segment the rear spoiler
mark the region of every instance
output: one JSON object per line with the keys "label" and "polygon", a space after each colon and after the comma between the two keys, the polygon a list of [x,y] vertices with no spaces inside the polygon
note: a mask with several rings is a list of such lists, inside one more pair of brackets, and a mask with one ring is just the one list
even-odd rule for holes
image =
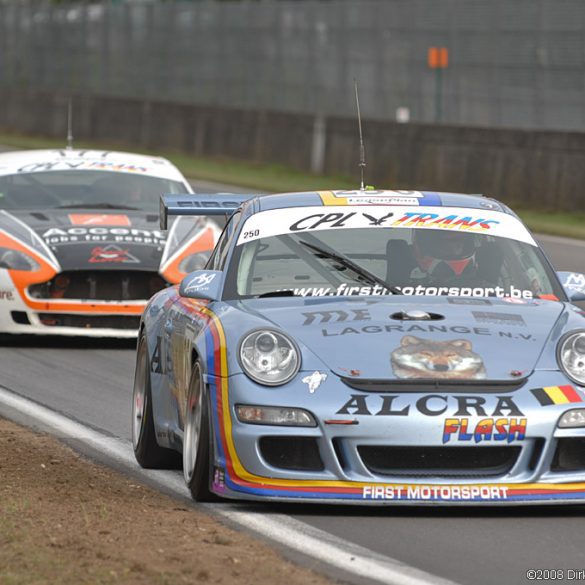
{"label": "rear spoiler", "polygon": [[160,226],[162,230],[168,229],[168,216],[229,216],[245,202],[257,196],[259,194],[234,194],[230,193],[200,194],[180,194],[162,195],[160,201]]}

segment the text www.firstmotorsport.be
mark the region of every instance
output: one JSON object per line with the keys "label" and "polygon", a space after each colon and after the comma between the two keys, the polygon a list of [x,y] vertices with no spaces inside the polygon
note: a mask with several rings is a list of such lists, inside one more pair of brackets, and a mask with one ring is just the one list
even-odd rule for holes
{"label": "text www.firstmotorsport.be", "polygon": [[[484,297],[489,296],[501,298],[533,299],[533,291],[518,289],[513,286],[508,290],[501,287],[433,287],[418,285],[416,286],[393,287],[403,295],[434,296],[441,296]],[[316,297],[335,296],[385,296],[395,294],[390,290],[380,285],[370,286],[353,286],[343,283],[336,287],[302,287],[290,289],[279,289],[283,291],[292,291],[295,296],[312,296]]]}

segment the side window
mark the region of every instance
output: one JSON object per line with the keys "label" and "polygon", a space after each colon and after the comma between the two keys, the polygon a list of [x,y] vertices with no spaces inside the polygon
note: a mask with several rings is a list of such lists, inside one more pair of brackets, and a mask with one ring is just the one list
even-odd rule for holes
{"label": "side window", "polygon": [[213,270],[223,270],[233,235],[241,217],[241,212],[237,211],[229,218],[219,239],[212,255],[208,263],[208,267]]}

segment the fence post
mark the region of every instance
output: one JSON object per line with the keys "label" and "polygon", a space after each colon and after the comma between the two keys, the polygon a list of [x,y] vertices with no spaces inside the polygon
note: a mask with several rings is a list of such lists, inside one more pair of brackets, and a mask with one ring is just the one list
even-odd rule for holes
{"label": "fence post", "polygon": [[325,163],[326,141],[326,121],[325,117],[321,115],[317,115],[314,119],[313,124],[312,146],[311,155],[311,171],[316,174],[323,174]]}

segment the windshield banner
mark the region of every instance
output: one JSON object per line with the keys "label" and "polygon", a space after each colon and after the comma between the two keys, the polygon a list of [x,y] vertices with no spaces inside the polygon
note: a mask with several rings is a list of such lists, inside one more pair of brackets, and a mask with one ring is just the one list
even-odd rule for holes
{"label": "windshield banner", "polygon": [[535,241],[521,222],[513,216],[498,211],[455,207],[408,207],[368,206],[367,210],[362,206],[314,207],[285,208],[264,211],[253,215],[246,222],[238,238],[238,245],[251,241],[272,236],[337,229],[390,228],[435,229],[493,236],[512,239],[535,246]]}

